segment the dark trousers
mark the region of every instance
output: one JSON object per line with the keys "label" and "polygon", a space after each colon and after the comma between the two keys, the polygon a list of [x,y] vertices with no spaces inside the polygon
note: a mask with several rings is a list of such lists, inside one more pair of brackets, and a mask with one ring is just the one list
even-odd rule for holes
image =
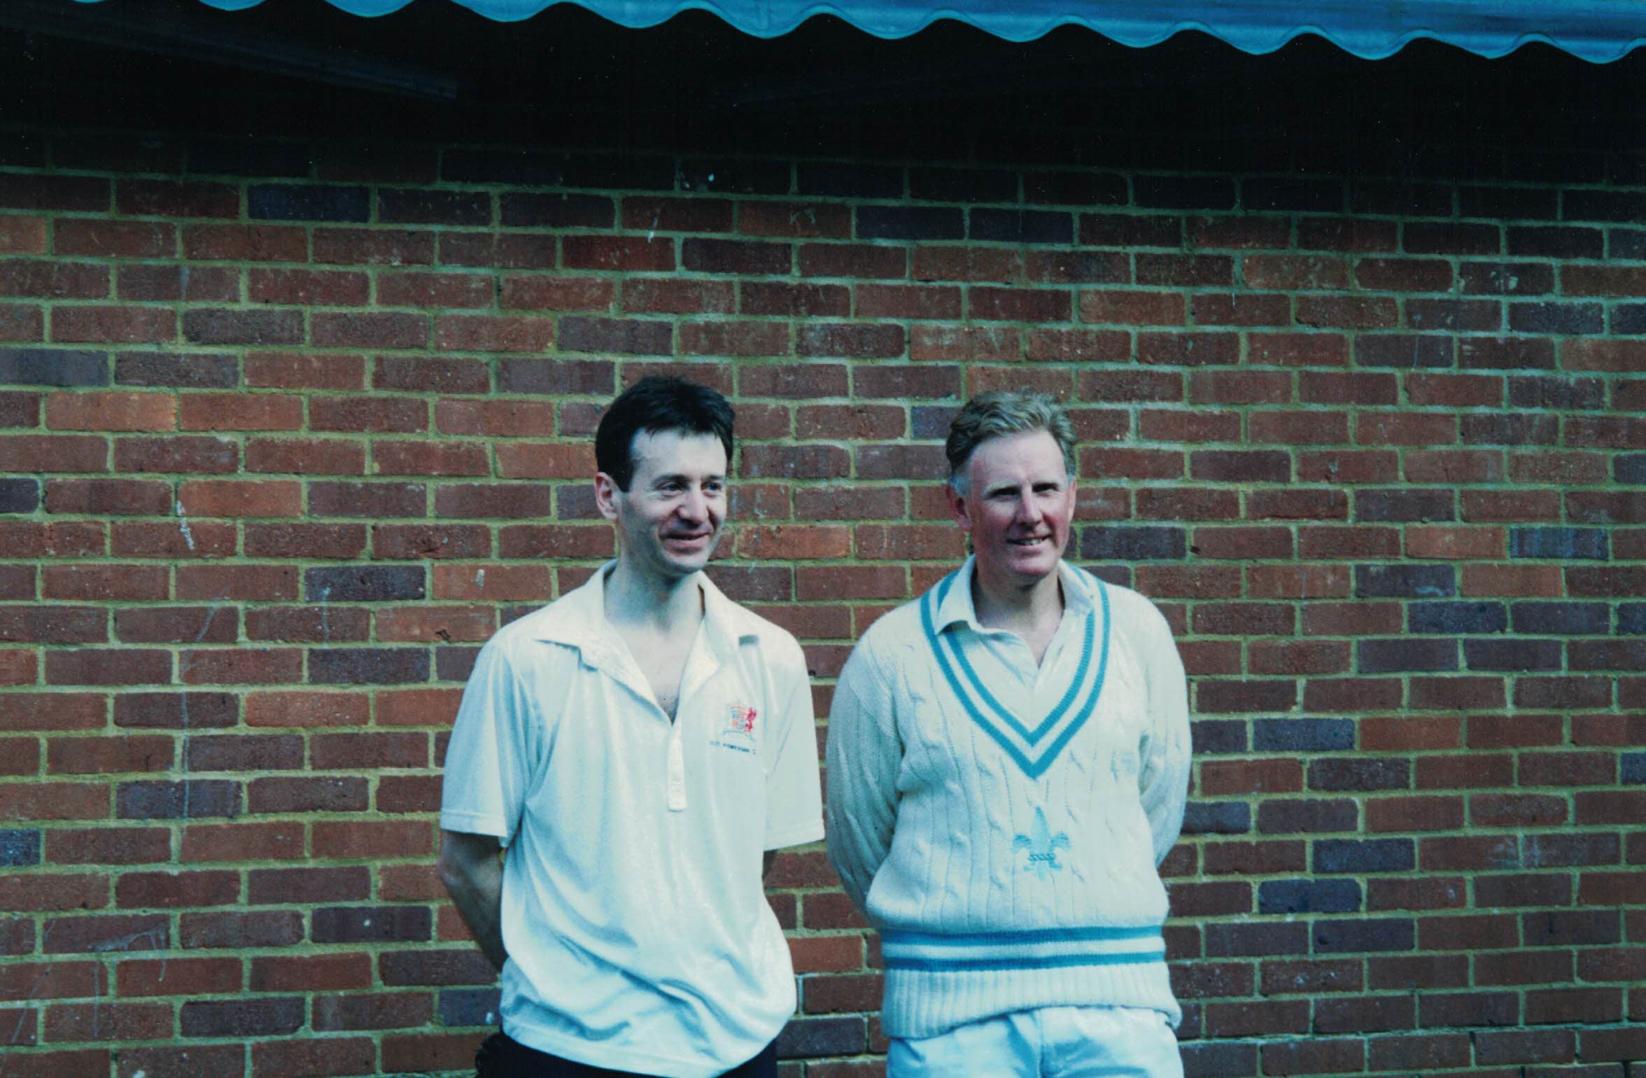
{"label": "dark trousers", "polygon": [[[523,1045],[499,1031],[483,1042],[476,1055],[476,1078],[631,1078],[631,1073],[599,1068],[567,1060]],[[752,1059],[727,1072],[723,1078],[777,1078],[776,1042],[774,1041]]]}

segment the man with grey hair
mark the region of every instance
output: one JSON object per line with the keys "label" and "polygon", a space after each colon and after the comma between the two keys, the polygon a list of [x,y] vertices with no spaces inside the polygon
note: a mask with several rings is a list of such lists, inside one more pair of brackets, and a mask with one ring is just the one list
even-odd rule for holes
{"label": "man with grey hair", "polygon": [[856,646],[836,686],[828,734],[828,847],[847,892],[881,932],[885,971],[883,1027],[892,1040],[887,1065],[893,1077],[966,1075],[1182,1075],[1173,1029],[1182,1015],[1170,988],[1161,931],[1168,904],[1157,868],[1178,838],[1186,796],[1190,751],[1185,676],[1168,624],[1147,599],[1064,562],[1075,506],[1076,440],[1064,409],[1044,395],[1002,391],[966,403],[949,430],[947,499],[973,555],[921,597],[880,618]]}

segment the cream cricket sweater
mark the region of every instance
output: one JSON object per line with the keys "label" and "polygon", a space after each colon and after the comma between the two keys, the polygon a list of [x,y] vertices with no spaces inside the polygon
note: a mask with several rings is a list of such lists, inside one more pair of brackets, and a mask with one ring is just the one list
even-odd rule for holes
{"label": "cream cricket sweater", "polygon": [[855,647],[836,688],[827,734],[828,848],[846,890],[881,932],[886,973],[883,1025],[891,1037],[923,1037],[1001,1013],[1047,1006],[1115,1005],[1158,1009],[1176,1025],[1182,1016],[1169,986],[1161,931],[1168,903],[1156,868],[1178,838],[1186,796],[1190,745],[1184,671],[1165,620],[1146,598],[1062,563],[1064,618],[1039,666],[1022,638],[978,625],[971,595],[972,560],[922,597],[883,616]]}

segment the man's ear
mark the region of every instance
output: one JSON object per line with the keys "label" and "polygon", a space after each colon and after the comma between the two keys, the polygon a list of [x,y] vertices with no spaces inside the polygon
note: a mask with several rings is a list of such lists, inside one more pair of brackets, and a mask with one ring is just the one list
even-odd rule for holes
{"label": "man's ear", "polygon": [[966,497],[957,492],[951,484],[945,483],[943,488],[952,515],[956,523],[962,530],[969,531],[971,522],[967,513],[967,502]]}
{"label": "man's ear", "polygon": [[597,472],[594,478],[594,489],[597,508],[605,519],[614,521],[617,516],[616,498],[620,491],[616,483],[608,473]]}

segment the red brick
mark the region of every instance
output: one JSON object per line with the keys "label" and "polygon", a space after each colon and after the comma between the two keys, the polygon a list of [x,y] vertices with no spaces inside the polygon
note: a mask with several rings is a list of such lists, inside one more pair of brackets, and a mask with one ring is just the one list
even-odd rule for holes
{"label": "red brick", "polygon": [[100,393],[54,393],[46,398],[46,422],[49,427],[62,430],[140,431],[172,430],[177,428],[178,405],[175,398],[167,394],[153,393],[104,392]]}
{"label": "red brick", "polygon": [[210,225],[186,225],[181,232],[185,257],[194,261],[231,261],[236,262],[265,261],[302,262],[307,260],[308,244],[306,232],[302,227],[281,226]]}
{"label": "red brick", "polygon": [[0,253],[43,254],[46,250],[46,218],[5,215],[0,217]]}
{"label": "red brick", "polygon": [[190,480],[180,484],[176,499],[187,513],[204,517],[293,517],[301,515],[301,489],[297,481],[259,480]]}
{"label": "red brick", "polygon": [[434,824],[427,822],[362,820],[347,822],[316,822],[312,827],[311,847],[316,858],[331,859],[428,857],[434,850]]}
{"label": "red brick", "polygon": [[46,1010],[45,1039],[49,1042],[152,1040],[170,1039],[172,1032],[173,1011],[171,1004],[130,1004],[99,1001],[95,1003],[53,1005]]}
{"label": "red brick", "polygon": [[121,996],[199,995],[238,992],[242,987],[242,961],[238,958],[194,958],[173,957],[165,959],[135,959],[118,962],[116,969],[118,991]]}
{"label": "red brick", "polygon": [[281,727],[315,727],[360,726],[366,723],[369,711],[369,699],[364,694],[339,692],[291,690],[248,693],[245,702],[245,721],[248,726]]}
{"label": "red brick", "polygon": [[238,431],[299,429],[302,423],[302,400],[294,396],[266,394],[189,394],[182,397],[178,426],[185,430],[223,430]]}
{"label": "red brick", "polygon": [[107,297],[109,293],[109,269],[95,264],[4,259],[0,261],[0,295],[90,299]]}
{"label": "red brick", "polygon": [[163,343],[176,340],[177,334],[176,312],[138,307],[86,306],[82,307],[57,307],[51,314],[51,339],[55,342],[80,343]]}
{"label": "red brick", "polygon": [[434,566],[432,596],[441,599],[481,600],[547,600],[553,597],[551,573],[549,566],[465,565],[448,564]]}
{"label": "red brick", "polygon": [[193,824],[184,828],[182,837],[181,860],[186,863],[256,861],[304,858],[304,825],[300,822],[273,823]]}
{"label": "red brick", "polygon": [[362,357],[332,354],[304,354],[267,352],[248,354],[244,361],[244,373],[247,386],[268,388],[360,389],[364,387],[364,361]]}

